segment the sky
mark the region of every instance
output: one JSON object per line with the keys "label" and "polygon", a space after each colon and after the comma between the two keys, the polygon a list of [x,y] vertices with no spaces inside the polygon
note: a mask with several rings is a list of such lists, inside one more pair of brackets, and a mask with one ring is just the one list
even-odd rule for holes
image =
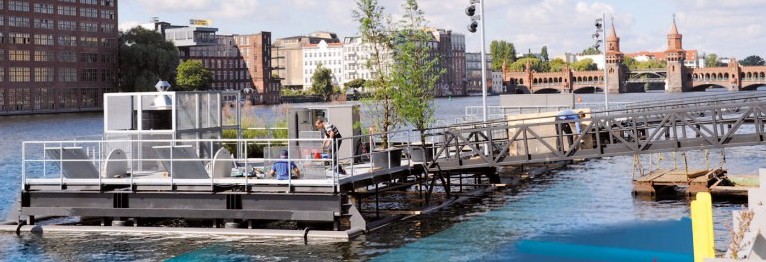
{"label": "sky", "polygon": [[[594,44],[591,35],[595,32],[594,20],[605,14],[608,26],[613,21],[618,35],[622,52],[661,51],[667,48],[666,38],[672,24],[674,13],[679,32],[683,35],[683,49],[695,49],[702,53],[716,53],[720,57],[734,57],[740,60],[750,55],[766,56],[766,20],[762,17],[766,12],[766,0],[624,0],[616,1],[562,0],[484,0],[485,4],[486,47],[493,40],[503,40],[512,42],[518,52],[539,52],[542,46],[547,46],[551,56],[579,52]],[[329,31],[338,33],[340,38],[358,35],[358,23],[353,20],[351,13],[356,6],[355,0],[123,0],[119,2],[119,26],[123,29],[149,22],[152,16],[173,24],[188,24],[189,19],[211,19],[219,34],[245,34],[269,31],[274,39],[284,37],[307,34],[316,31]],[[480,34],[467,32],[468,19],[464,12],[470,0],[418,0],[420,7],[425,13],[429,26],[466,34],[467,52],[479,52],[481,45]],[[402,0],[379,0],[386,12],[396,21],[400,14]]]}

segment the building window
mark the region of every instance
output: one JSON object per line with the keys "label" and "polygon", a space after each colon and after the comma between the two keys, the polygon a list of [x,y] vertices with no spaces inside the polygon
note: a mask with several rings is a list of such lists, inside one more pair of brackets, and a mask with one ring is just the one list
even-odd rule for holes
{"label": "building window", "polygon": [[104,82],[110,82],[115,81],[116,77],[116,69],[101,69],[101,81]]}
{"label": "building window", "polygon": [[112,33],[110,32],[115,32],[115,25],[111,24],[101,24],[100,27],[100,31],[103,32]]}
{"label": "building window", "polygon": [[9,17],[8,21],[8,25],[14,27],[30,27],[30,18],[24,17]]}
{"label": "building window", "polygon": [[60,68],[58,69],[59,75],[59,81],[62,82],[73,82],[77,81],[77,73],[76,68]]}
{"label": "building window", "polygon": [[69,51],[65,51],[60,53],[59,54],[59,62],[76,62],[76,56],[74,52]]}
{"label": "building window", "polygon": [[30,80],[30,68],[28,67],[10,67],[9,70],[9,81],[12,82],[29,82]]}
{"label": "building window", "polygon": [[80,37],[80,45],[86,47],[97,47],[98,45],[98,38],[94,37]]}
{"label": "building window", "polygon": [[35,82],[50,82],[54,81],[54,69],[51,67],[44,67],[40,68],[35,68],[35,73],[34,71],[35,77],[34,76]]}
{"label": "building window", "polygon": [[98,54],[96,53],[80,53],[80,62],[87,63],[97,63],[98,61]]}
{"label": "building window", "polygon": [[101,41],[103,47],[112,48],[117,46],[117,39],[111,38],[103,38]]}
{"label": "building window", "polygon": [[12,61],[30,61],[30,51],[28,50],[10,50],[9,53],[9,60]]}
{"label": "building window", "polygon": [[80,15],[81,17],[98,18],[98,10],[94,8],[80,8]]}
{"label": "building window", "polygon": [[58,45],[65,46],[77,46],[77,40],[75,36],[59,36],[58,39]]}
{"label": "building window", "polygon": [[77,26],[76,22],[72,21],[58,21],[58,29],[60,30],[73,31],[77,30]]}
{"label": "building window", "polygon": [[114,10],[101,10],[101,18],[103,19],[107,19],[114,20],[115,12]]}
{"label": "building window", "polygon": [[102,63],[114,64],[118,62],[117,59],[117,55],[115,54],[102,54]]}
{"label": "building window", "polygon": [[80,30],[86,32],[98,32],[98,23],[94,23],[82,22],[80,24]]}
{"label": "building window", "polygon": [[8,6],[8,10],[13,11],[19,11],[28,12],[30,11],[30,7],[28,2],[22,1],[9,1]]}
{"label": "building window", "polygon": [[98,0],[80,0],[80,3],[85,4],[97,5],[98,4]]}
{"label": "building window", "polygon": [[54,25],[53,20],[47,19],[35,19],[34,22],[34,26],[35,28],[48,29],[54,29]]}
{"label": "building window", "polygon": [[59,15],[71,16],[75,16],[77,15],[77,11],[76,7],[72,6],[67,6],[59,5],[57,10]]}
{"label": "building window", "polygon": [[80,81],[83,82],[94,82],[98,81],[98,69],[82,69],[80,75]]}
{"label": "building window", "polygon": [[49,14],[53,14],[54,12],[54,8],[52,4],[47,4],[35,3],[34,6],[34,12],[39,13]]}
{"label": "building window", "polygon": [[38,34],[36,34],[34,40],[34,44],[39,45],[54,45],[53,35],[52,37],[52,35]]}
{"label": "building window", "polygon": [[50,62],[54,61],[54,58],[53,51],[35,51],[34,60],[40,62]]}

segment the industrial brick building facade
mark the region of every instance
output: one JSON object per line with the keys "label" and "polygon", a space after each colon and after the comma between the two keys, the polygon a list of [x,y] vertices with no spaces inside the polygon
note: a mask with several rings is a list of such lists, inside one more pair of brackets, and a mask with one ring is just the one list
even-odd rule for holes
{"label": "industrial brick building facade", "polygon": [[117,0],[0,0],[0,115],[54,112],[74,112],[102,110],[102,94],[116,87],[118,60]]}

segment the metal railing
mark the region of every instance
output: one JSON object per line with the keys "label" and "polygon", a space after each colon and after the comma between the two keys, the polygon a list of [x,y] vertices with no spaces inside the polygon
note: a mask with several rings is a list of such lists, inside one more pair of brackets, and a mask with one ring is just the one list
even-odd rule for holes
{"label": "metal railing", "polygon": [[[63,190],[67,185],[98,186],[126,186],[132,188],[143,185],[168,186],[172,188],[179,185],[209,185],[212,189],[217,185],[242,185],[246,186],[260,184],[281,185],[308,184],[316,186],[336,186],[337,172],[327,173],[326,167],[327,159],[296,156],[294,152],[300,152],[304,149],[300,144],[315,144],[323,139],[211,139],[189,140],[175,139],[173,140],[83,140],[61,141],[28,141],[22,143],[22,188],[28,188],[32,185],[60,186]],[[269,170],[276,161],[295,163],[302,172],[317,167],[321,167],[321,176],[311,177],[307,171],[300,179],[275,180],[268,176]],[[222,153],[217,153],[226,148],[244,148],[243,155],[231,154],[226,150]],[[261,157],[249,157],[251,148],[259,148]],[[288,158],[278,157],[281,150],[287,150]],[[118,158],[112,157],[116,151],[124,155]]]}
{"label": "metal railing", "polygon": [[[577,120],[559,120],[555,117],[541,117],[528,119],[467,123],[441,128],[429,129],[430,135],[443,137],[439,146],[438,156],[432,167],[438,167],[442,170],[448,170],[541,162],[611,156],[730,147],[762,144],[766,136],[764,124],[766,101],[758,100],[730,103],[710,103],[696,106],[648,111],[625,112],[589,117]],[[578,121],[582,127],[581,131],[575,130],[574,125]]]}

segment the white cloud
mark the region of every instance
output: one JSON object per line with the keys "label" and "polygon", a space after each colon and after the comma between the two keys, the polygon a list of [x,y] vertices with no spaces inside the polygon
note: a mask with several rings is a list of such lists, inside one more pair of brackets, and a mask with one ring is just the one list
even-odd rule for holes
{"label": "white cloud", "polygon": [[[590,36],[593,32],[593,20],[605,13],[608,19],[614,14],[617,32],[621,39],[621,47],[624,52],[634,52],[644,50],[660,51],[666,49],[666,35],[670,27],[671,13],[676,12],[679,31],[684,35],[684,48],[729,55],[744,56],[754,52],[763,52],[761,47],[766,39],[766,28],[761,17],[765,10],[764,0],[743,0],[731,1],[709,0],[649,0],[638,2],[627,2],[612,0],[494,0],[485,2],[486,41],[505,40],[514,42],[518,50],[538,52],[545,44],[553,56],[566,52],[577,52],[593,44]],[[121,18],[127,19],[120,25],[131,25],[150,16],[170,17],[169,22],[183,23],[190,18],[208,18],[214,20],[214,26],[219,27],[222,33],[248,33],[260,31],[271,31],[276,38],[322,30],[335,31],[341,36],[357,35],[357,25],[350,13],[356,7],[355,0],[140,0],[125,0],[120,5],[139,6],[140,12],[132,17],[122,15],[125,10],[121,8]],[[478,51],[480,35],[468,33],[466,27],[470,21],[463,11],[468,5],[468,0],[419,0],[420,7],[424,10],[430,26],[465,34],[468,51]],[[400,12],[402,0],[379,0],[386,12],[396,18]]]}
{"label": "white cloud", "polygon": [[118,29],[121,31],[125,31],[138,26],[143,23],[139,21],[125,21],[127,22],[122,22],[118,25]]}
{"label": "white cloud", "polygon": [[720,56],[730,57],[735,56],[739,59],[754,54],[763,56],[763,43],[766,39],[766,30],[763,25],[764,2],[761,0],[722,1],[700,0],[676,0],[676,4],[682,8],[677,14],[677,21],[680,33],[684,35],[684,48],[694,48],[706,53],[716,53]]}
{"label": "white cloud", "polygon": [[139,0],[140,3],[148,10],[152,12],[176,12],[193,11],[197,11],[206,10],[213,6],[213,0]]}

